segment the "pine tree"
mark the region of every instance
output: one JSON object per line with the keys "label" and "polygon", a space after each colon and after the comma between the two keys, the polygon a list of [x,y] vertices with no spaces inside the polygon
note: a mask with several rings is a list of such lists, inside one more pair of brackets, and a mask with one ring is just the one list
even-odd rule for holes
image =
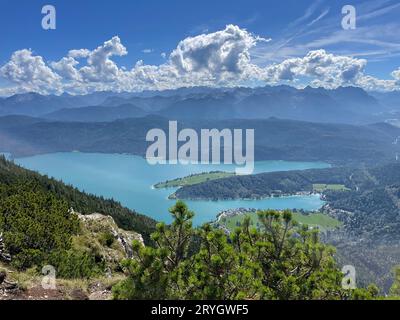
{"label": "pine tree", "polygon": [[353,292],[342,289],[341,284],[343,275],[337,267],[333,256],[334,249],[320,242],[317,230],[309,230],[307,226],[299,226],[293,221],[291,212],[263,211],[258,212],[260,228],[255,229],[247,218],[230,236],[208,224],[199,229],[192,229],[193,214],[184,203],[178,202],[170,211],[175,219],[172,225],[159,224],[152,238],[157,246],[153,247],[145,247],[135,242],[135,258],[124,263],[128,277],[113,288],[116,299],[219,299],[224,300],[247,299],[370,299],[376,296],[376,291],[359,289]]}

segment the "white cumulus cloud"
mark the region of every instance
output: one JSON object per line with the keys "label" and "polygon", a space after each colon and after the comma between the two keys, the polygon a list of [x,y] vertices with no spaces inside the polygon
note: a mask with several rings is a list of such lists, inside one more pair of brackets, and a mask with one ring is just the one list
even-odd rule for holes
{"label": "white cumulus cloud", "polygon": [[61,77],[50,68],[46,64],[41,56],[37,56],[33,55],[32,51],[27,49],[20,50],[13,53],[10,60],[0,68],[0,76],[12,83],[16,84],[21,92],[34,91],[42,93],[60,92],[61,88],[61,82],[60,84]]}
{"label": "white cumulus cloud", "polygon": [[0,68],[0,76],[13,86],[0,89],[0,95],[30,91],[42,93],[66,93],[81,94],[96,91],[131,91],[172,89],[187,86],[232,86],[241,85],[249,81],[260,83],[296,83],[305,81],[314,86],[322,86],[328,88],[351,85],[359,86],[368,90],[400,90],[400,68],[392,72],[392,79],[378,79],[366,74],[367,60],[348,56],[331,54],[322,49],[308,52],[305,56],[288,59],[262,67],[256,64],[252,58],[252,52],[259,42],[265,42],[270,40],[255,35],[246,30],[234,25],[228,25],[225,29],[215,32],[202,34],[182,40],[170,54],[163,53],[164,63],[157,65],[149,65],[140,60],[130,69],[118,66],[112,57],[128,55],[128,51],[117,35],[94,49],[73,49],[58,61],[46,62],[43,57],[34,55],[31,50],[24,49],[14,52],[8,62]]}
{"label": "white cumulus cloud", "polygon": [[294,58],[288,59],[278,64],[274,64],[266,68],[266,72],[267,80],[272,82],[287,81],[293,81],[300,77],[310,77],[315,85],[322,86],[330,88],[334,88],[339,86],[355,84],[363,74],[367,61],[363,59],[356,59],[351,57],[334,55],[328,53],[324,50],[311,51],[305,56],[301,58]]}
{"label": "white cumulus cloud", "polygon": [[88,66],[85,66],[79,70],[84,81],[95,82],[100,81],[98,82],[105,81],[103,82],[113,81],[117,80],[118,76],[120,75],[121,71],[118,67],[115,62],[110,59],[113,56],[123,56],[127,54],[127,49],[123,46],[119,37],[115,36],[110,40],[105,42],[104,44],[88,54],[87,61]]}
{"label": "white cumulus cloud", "polygon": [[193,73],[202,73],[206,76],[213,77],[218,81],[228,77],[237,76],[242,77],[258,67],[251,63],[250,50],[260,41],[268,41],[267,39],[261,38],[253,35],[247,31],[233,25],[228,25],[224,30],[208,34],[204,34],[194,37],[187,38],[180,42],[177,47],[170,55],[170,64],[177,69],[180,74]]}
{"label": "white cumulus cloud", "polygon": [[81,80],[81,77],[79,72],[76,68],[76,66],[80,63],[72,57],[65,57],[60,60],[61,61],[55,62],[51,62],[50,65],[56,72],[66,80]]}

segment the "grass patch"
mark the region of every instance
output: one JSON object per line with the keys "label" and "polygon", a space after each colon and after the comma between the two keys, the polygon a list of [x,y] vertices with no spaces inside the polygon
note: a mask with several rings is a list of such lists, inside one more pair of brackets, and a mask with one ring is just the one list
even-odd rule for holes
{"label": "grass patch", "polygon": [[205,173],[195,174],[182,178],[180,178],[159,183],[157,183],[154,187],[158,189],[165,188],[176,188],[180,187],[193,185],[213,180],[221,179],[231,177],[236,175],[234,173],[218,171],[209,172]]}
{"label": "grass patch", "polygon": [[[313,213],[306,215],[299,213],[293,213],[293,219],[299,223],[310,227],[317,228],[324,232],[328,230],[332,230],[341,226],[342,224],[341,222],[325,214],[321,213]],[[259,227],[259,222],[257,213],[249,213],[242,215],[238,215],[231,217],[226,217],[221,219],[220,223],[225,226],[228,230],[232,231],[242,223],[245,217],[249,216],[251,220],[252,226]]]}

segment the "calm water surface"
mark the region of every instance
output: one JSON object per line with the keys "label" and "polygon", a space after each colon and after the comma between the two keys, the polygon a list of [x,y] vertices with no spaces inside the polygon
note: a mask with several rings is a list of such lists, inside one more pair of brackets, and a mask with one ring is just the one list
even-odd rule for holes
{"label": "calm water surface", "polygon": [[[74,186],[84,191],[120,201],[123,205],[161,221],[171,222],[168,210],[174,203],[173,199],[168,201],[168,196],[176,190],[173,189],[153,189],[153,185],[160,182],[186,176],[192,174],[217,170],[234,171],[235,166],[229,165],[162,165],[152,166],[148,164],[146,160],[140,157],[129,155],[104,154],[68,153],[58,153],[15,159],[13,160],[26,168],[31,169],[58,179]],[[258,200],[210,201],[186,201],[191,209],[196,213],[195,224],[199,224],[213,220],[220,211],[233,208],[282,209],[294,209],[317,210],[324,204],[316,194],[309,196],[296,196]],[[323,168],[329,167],[327,163],[315,162],[260,161],[255,163],[255,173]]]}

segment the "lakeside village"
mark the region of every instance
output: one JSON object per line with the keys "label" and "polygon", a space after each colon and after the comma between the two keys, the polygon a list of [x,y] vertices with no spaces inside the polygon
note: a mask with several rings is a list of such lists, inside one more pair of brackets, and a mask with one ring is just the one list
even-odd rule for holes
{"label": "lakeside village", "polygon": [[[249,216],[256,216],[260,209],[250,208],[237,208],[233,209],[229,209],[222,211],[217,215],[216,220],[212,224],[217,228],[224,231],[225,234],[230,235],[233,229],[232,223],[228,226],[229,222],[234,221],[237,227],[241,226],[240,225],[240,219],[235,219],[240,216],[242,217]],[[290,209],[294,214],[298,214],[302,216],[306,217],[310,216],[314,214],[323,213],[332,218],[332,219],[343,218],[343,216],[351,217],[353,215],[351,213],[343,210],[332,208],[329,203],[327,203],[317,210],[311,211],[300,209]],[[316,191],[310,192],[305,191],[301,192],[298,192],[294,195],[292,194],[291,196],[301,196],[314,194],[318,194],[322,200],[326,200],[324,194],[315,192]],[[320,226],[315,226],[309,225],[310,229],[315,227],[320,228]],[[274,197],[279,196],[275,194]],[[254,219],[252,219],[254,224]],[[258,228],[258,222],[257,225]]]}

